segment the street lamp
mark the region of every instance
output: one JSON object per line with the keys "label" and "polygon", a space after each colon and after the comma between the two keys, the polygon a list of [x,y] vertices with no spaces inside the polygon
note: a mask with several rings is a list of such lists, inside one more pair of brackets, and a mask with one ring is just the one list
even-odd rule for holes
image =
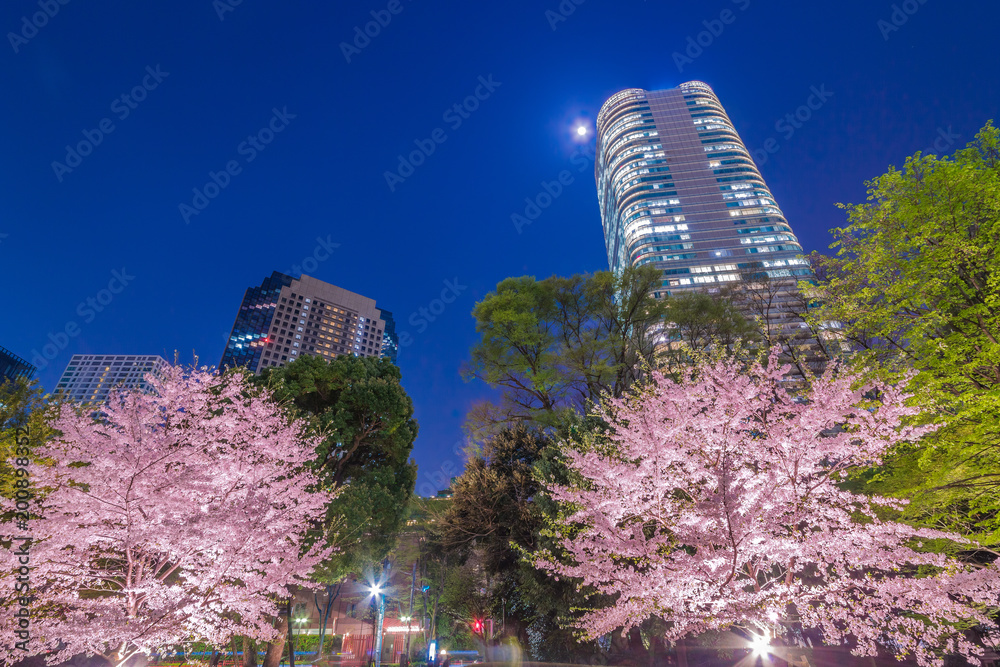
{"label": "street lamp", "polygon": [[375,667],[380,667],[381,662],[382,640],[382,635],[385,607],[385,596],[381,585],[376,583],[370,587],[371,595],[377,597],[378,610],[377,621],[375,645]]}
{"label": "street lamp", "polygon": [[[412,620],[412,616],[401,616],[400,619],[404,624],[406,636],[405,639],[404,653],[406,666],[409,662],[410,637],[412,630],[410,624]],[[410,607],[412,611],[412,586],[411,589],[411,598]],[[401,666],[405,660],[401,659]]]}
{"label": "street lamp", "polygon": [[749,644],[754,657],[762,657],[770,653],[770,643],[771,639],[769,633],[767,631],[762,635],[758,635],[751,633]]}

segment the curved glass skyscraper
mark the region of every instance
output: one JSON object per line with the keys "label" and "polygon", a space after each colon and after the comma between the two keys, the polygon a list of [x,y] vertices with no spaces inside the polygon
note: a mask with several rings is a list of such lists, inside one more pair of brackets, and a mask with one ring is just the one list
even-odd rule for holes
{"label": "curved glass skyscraper", "polygon": [[744,279],[748,271],[765,272],[770,278],[787,280],[789,287],[812,273],[795,236],[715,93],[707,84],[694,81],[663,91],[628,89],[613,95],[602,107],[597,118],[597,155],[595,164],[598,195],[610,268],[615,272],[628,265],[652,264],[663,271],[663,291],[656,294],[662,297],[681,289],[700,288],[711,292]]}

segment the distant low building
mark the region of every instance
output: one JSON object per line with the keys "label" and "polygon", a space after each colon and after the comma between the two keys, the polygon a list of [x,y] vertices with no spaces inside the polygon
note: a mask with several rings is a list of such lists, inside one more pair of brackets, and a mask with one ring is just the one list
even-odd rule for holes
{"label": "distant low building", "polygon": [[145,390],[147,388],[146,375],[151,373],[156,375],[169,363],[158,355],[73,355],[57,385],[56,392],[71,400],[86,405],[101,405],[107,400],[112,390],[118,388]]}

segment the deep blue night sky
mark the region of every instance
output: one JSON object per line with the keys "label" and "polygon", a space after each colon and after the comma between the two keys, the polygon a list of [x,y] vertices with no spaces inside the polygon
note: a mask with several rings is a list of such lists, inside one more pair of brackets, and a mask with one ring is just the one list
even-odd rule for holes
{"label": "deep blue night sky", "polygon": [[[844,216],[833,204],[864,199],[864,181],[939,139],[948,151],[968,140],[1000,107],[996,1],[910,0],[899,5],[879,0],[803,3],[728,0],[688,3],[629,0],[564,0],[562,17],[558,0],[489,2],[356,0],[334,3],[188,0],[154,3],[98,3],[52,0],[47,24],[21,38],[22,18],[40,12],[38,0],[7,0],[0,11],[0,127],[0,264],[3,268],[0,344],[29,359],[70,323],[80,330],[37,377],[51,390],[72,353],[152,353],[217,364],[244,290],[275,270],[290,271],[324,244],[340,244],[311,275],[376,299],[411,338],[398,359],[421,426],[414,454],[422,472],[417,489],[425,494],[462,465],[454,450],[468,405],[489,391],[458,376],[476,334],[470,312],[475,302],[507,276],[569,274],[607,268],[592,169],[575,152],[574,125],[593,119],[605,98],[625,87],[668,88],[693,78],[712,84],[749,148],[778,147],[761,170],[806,250],[824,250]],[[532,225],[517,231],[510,218],[566,168],[575,178]],[[384,174],[439,127],[446,140],[391,192]],[[187,224],[178,209],[233,159],[240,172]],[[53,161],[66,162],[66,146],[97,135],[103,119],[114,128],[71,172],[54,173]],[[813,85],[833,95],[792,133],[775,124],[807,102]],[[134,278],[100,313],[78,308],[123,271]],[[352,41],[374,11],[392,20],[347,60],[340,43]],[[275,109],[294,116],[261,152],[241,143],[270,123]],[[491,77],[498,85],[467,118],[443,114]],[[458,298],[425,327],[418,312],[440,296],[446,281],[458,284]],[[718,32],[690,62],[675,62],[707,23]],[[119,98],[144,82],[150,87],[132,109]]]}

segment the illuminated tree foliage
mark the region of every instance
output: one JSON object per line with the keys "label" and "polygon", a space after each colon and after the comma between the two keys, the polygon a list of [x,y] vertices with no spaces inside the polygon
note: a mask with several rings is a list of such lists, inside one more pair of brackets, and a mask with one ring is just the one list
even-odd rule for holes
{"label": "illuminated tree foliage", "polygon": [[855,350],[854,363],[890,380],[915,369],[916,374],[910,384],[924,421],[945,424],[921,446],[900,449],[880,472],[874,490],[914,498],[904,517],[911,522],[961,531],[986,544],[1000,545],[1000,132],[988,123],[968,146],[949,158],[917,155],[869,183],[868,203],[846,207],[850,224],[835,231],[837,256],[813,258],[822,282],[818,294],[825,305],[814,316],[815,323],[840,321],[842,334]]}
{"label": "illuminated tree foliage", "polygon": [[897,387],[878,383],[856,390],[857,375],[834,368],[814,381],[808,397],[791,397],[781,382],[788,367],[777,364],[777,346],[766,364],[743,368],[726,360],[705,363],[678,383],[655,372],[648,386],[633,396],[609,401],[603,415],[610,428],[605,440],[589,451],[565,452],[577,483],[550,488],[551,494],[573,511],[567,520],[580,529],[563,540],[559,559],[541,550],[537,564],[555,576],[568,577],[615,599],[613,604],[584,613],[578,623],[590,638],[637,626],[651,617],[667,622],[666,640],[737,626],[763,631],[781,618],[820,630],[827,644],[850,643],[855,654],[875,655],[878,645],[900,656],[912,653],[922,665],[935,664],[945,652],[974,657],[978,650],[961,632],[975,623],[993,627],[989,611],[1000,595],[1000,571],[996,566],[971,565],[922,548],[922,541],[963,538],[882,519],[883,508],[901,508],[903,501],[853,494],[839,484],[853,468],[877,464],[896,443],[916,439],[933,428],[902,425],[918,409],[904,405],[909,396]]}
{"label": "illuminated tree foliage", "polygon": [[[152,393],[129,392],[116,395],[96,418],[62,405],[53,424],[58,436],[40,446],[35,454],[54,463],[30,468],[31,518],[28,527],[0,524],[0,535],[30,535],[31,637],[26,655],[46,653],[53,664],[83,653],[102,655],[117,665],[136,654],[162,650],[191,639],[224,646],[235,634],[268,641],[275,633],[270,620],[277,612],[276,599],[287,597],[291,586],[305,584],[314,567],[329,556],[329,549],[308,539],[309,526],[322,519],[332,494],[314,490],[318,479],[306,466],[317,447],[266,392],[250,385],[245,374],[233,373],[220,378],[203,371],[172,367],[159,378],[149,376]],[[8,549],[0,574],[0,586],[11,591],[17,572],[16,543]],[[9,648],[18,643],[16,617],[5,613],[0,621],[0,641]]]}

